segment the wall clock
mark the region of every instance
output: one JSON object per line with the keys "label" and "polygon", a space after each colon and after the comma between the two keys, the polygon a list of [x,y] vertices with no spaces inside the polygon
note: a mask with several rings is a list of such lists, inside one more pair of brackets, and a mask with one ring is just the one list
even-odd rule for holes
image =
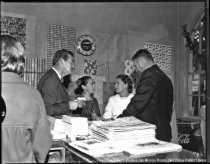
{"label": "wall clock", "polygon": [[89,35],[82,35],[78,38],[77,43],[77,49],[78,53],[79,53],[85,56],[89,56],[93,54],[94,54],[94,53],[96,49],[96,45],[95,41],[93,37]]}

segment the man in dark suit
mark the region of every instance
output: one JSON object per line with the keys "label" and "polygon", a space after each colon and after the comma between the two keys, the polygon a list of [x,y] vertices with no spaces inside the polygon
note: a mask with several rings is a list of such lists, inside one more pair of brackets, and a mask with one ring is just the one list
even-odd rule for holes
{"label": "man in dark suit", "polygon": [[172,137],[171,132],[171,128],[170,124],[172,112],[173,100],[173,86],[171,81],[167,75],[154,63],[152,55],[149,51],[145,49],[141,49],[135,53],[132,59],[137,70],[141,72],[141,76],[139,81],[136,87],[136,94],[131,100],[127,107],[119,117],[130,116],[134,116],[139,119],[146,122],[156,125],[156,138],[160,140],[166,141],[170,141]]}
{"label": "man in dark suit", "polygon": [[71,101],[67,91],[62,83],[62,78],[67,75],[71,73],[72,58],[74,54],[70,51],[64,50],[58,50],[55,54],[53,58],[52,63],[53,64],[52,68],[47,71],[42,77],[39,81],[37,88],[40,92],[44,100],[45,106],[46,106],[47,114],[51,116],[56,116],[63,115],[71,112],[70,111],[70,110],[74,110],[78,107],[78,102],[74,101]]}

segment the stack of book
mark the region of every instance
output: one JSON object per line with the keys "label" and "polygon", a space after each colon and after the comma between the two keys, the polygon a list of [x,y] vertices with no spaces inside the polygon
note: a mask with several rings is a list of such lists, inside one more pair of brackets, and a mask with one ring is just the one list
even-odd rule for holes
{"label": "stack of book", "polygon": [[87,118],[83,117],[76,117],[65,115],[63,115],[63,119],[62,119],[65,132],[67,136],[71,138],[72,141],[76,140],[76,137],[79,136],[84,136],[88,135],[88,122]]}
{"label": "stack of book", "polygon": [[60,116],[56,117],[48,116],[48,120],[50,124],[50,128],[52,136],[54,140],[61,139],[65,139],[66,137],[66,136],[63,124],[62,117],[63,116],[58,117]]}
{"label": "stack of book", "polygon": [[143,142],[150,141],[154,141],[155,139],[155,132],[156,126],[152,124],[144,122],[132,116],[128,116],[130,117],[117,118],[116,120],[106,121],[92,121],[92,125],[90,127],[93,137],[97,139],[103,141],[113,141],[126,140],[124,141],[133,140],[140,140]]}
{"label": "stack of book", "polygon": [[53,139],[64,139],[65,141],[66,137],[68,137],[72,139],[72,141],[75,140],[77,136],[84,136],[88,135],[88,122],[87,118],[83,117],[77,117],[65,115],[61,115],[56,117],[48,116],[48,120],[50,124],[50,128]]}
{"label": "stack of book", "polygon": [[92,121],[92,123],[89,127],[94,138],[87,140],[77,141],[68,144],[83,152],[96,157],[107,155],[113,153],[122,153],[129,156],[129,157],[134,156],[140,156],[142,157],[154,155],[160,153],[174,152],[178,152],[182,150],[182,148],[180,145],[162,141],[155,139],[155,132],[156,126],[152,124],[142,121],[134,117],[130,116],[130,117],[117,118],[116,120],[108,121]]}

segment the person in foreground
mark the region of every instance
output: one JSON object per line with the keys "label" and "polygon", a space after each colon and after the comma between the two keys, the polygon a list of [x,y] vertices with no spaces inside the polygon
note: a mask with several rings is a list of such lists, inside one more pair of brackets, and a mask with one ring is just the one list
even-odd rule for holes
{"label": "person in foreground", "polygon": [[105,112],[103,115],[102,120],[113,119],[114,119],[123,112],[124,108],[125,110],[126,108],[129,103],[131,99],[134,95],[132,94],[133,88],[132,81],[130,77],[128,75],[124,74],[121,74],[116,77],[117,80],[115,85],[116,91],[117,94],[113,96],[110,97],[107,104],[105,108]]}
{"label": "person in foreground", "polygon": [[134,116],[139,119],[146,122],[156,125],[156,139],[170,142],[172,136],[171,133],[171,128],[170,124],[172,112],[173,102],[173,86],[171,81],[167,75],[154,63],[153,58],[151,54],[147,49],[141,49],[135,53],[132,59],[137,70],[142,72],[140,79],[136,87],[136,94],[131,100],[127,107],[119,117],[130,116]]}
{"label": "person in foreground", "polygon": [[45,105],[47,112],[48,116],[58,116],[71,113],[70,110],[75,110],[78,106],[78,102],[71,100],[71,99],[65,87],[62,82],[62,78],[67,75],[71,73],[71,69],[72,63],[73,53],[64,49],[56,51],[56,52],[53,58],[52,63],[53,64],[52,68],[47,71],[41,78],[39,81],[37,88],[40,92],[44,100]]}
{"label": "person in foreground", "polygon": [[50,128],[49,123],[47,119],[46,112],[43,100],[39,92],[33,87],[24,82],[21,78],[23,75],[25,59],[23,58],[24,49],[20,42],[15,38],[8,35],[1,35],[1,63],[2,85],[2,91],[1,93],[6,105],[6,115],[4,120],[1,125],[2,151],[2,163],[34,163],[38,162],[41,163],[45,162],[46,157],[52,144],[52,138],[50,132]]}
{"label": "person in foreground", "polygon": [[101,116],[98,102],[96,98],[94,97],[95,87],[95,83],[93,79],[89,76],[84,76],[80,78],[76,81],[77,86],[78,86],[75,90],[76,95],[77,95],[80,97],[84,97],[85,99],[84,103],[82,107],[83,108],[78,108],[77,111],[81,116],[86,117],[91,121],[96,120],[102,119],[101,118]]}

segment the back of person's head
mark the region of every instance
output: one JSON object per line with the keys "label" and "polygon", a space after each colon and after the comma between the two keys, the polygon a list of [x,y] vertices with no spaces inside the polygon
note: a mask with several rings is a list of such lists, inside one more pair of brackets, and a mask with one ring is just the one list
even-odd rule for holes
{"label": "back of person's head", "polygon": [[18,74],[22,76],[23,75],[24,67],[25,60],[23,56],[24,50],[24,48],[19,41],[15,38],[11,36],[7,35],[1,35],[1,70],[4,72],[13,72]]}
{"label": "back of person's head", "polygon": [[92,78],[89,76],[84,76],[82,77],[77,80],[76,79],[77,88],[75,90],[75,94],[78,95],[82,95],[84,91],[84,88],[83,90],[82,85],[85,86],[88,84],[88,80]]}
{"label": "back of person's head", "polygon": [[142,49],[138,50],[133,56],[132,59],[133,61],[136,60],[141,57],[147,60],[148,61],[152,61],[153,63],[153,58],[151,53],[146,49]]}
{"label": "back of person's head", "polygon": [[68,50],[63,49],[61,50],[56,51],[54,56],[52,60],[52,64],[53,66],[57,65],[57,64],[61,58],[65,60],[66,62],[69,58],[69,56],[70,54],[73,58],[74,55],[72,51],[68,51]]}
{"label": "back of person's head", "polygon": [[132,93],[133,91],[133,85],[131,77],[127,76],[129,75],[123,74],[119,74],[121,75],[117,75],[116,79],[120,79],[124,84],[127,84],[127,89],[128,93]]}

